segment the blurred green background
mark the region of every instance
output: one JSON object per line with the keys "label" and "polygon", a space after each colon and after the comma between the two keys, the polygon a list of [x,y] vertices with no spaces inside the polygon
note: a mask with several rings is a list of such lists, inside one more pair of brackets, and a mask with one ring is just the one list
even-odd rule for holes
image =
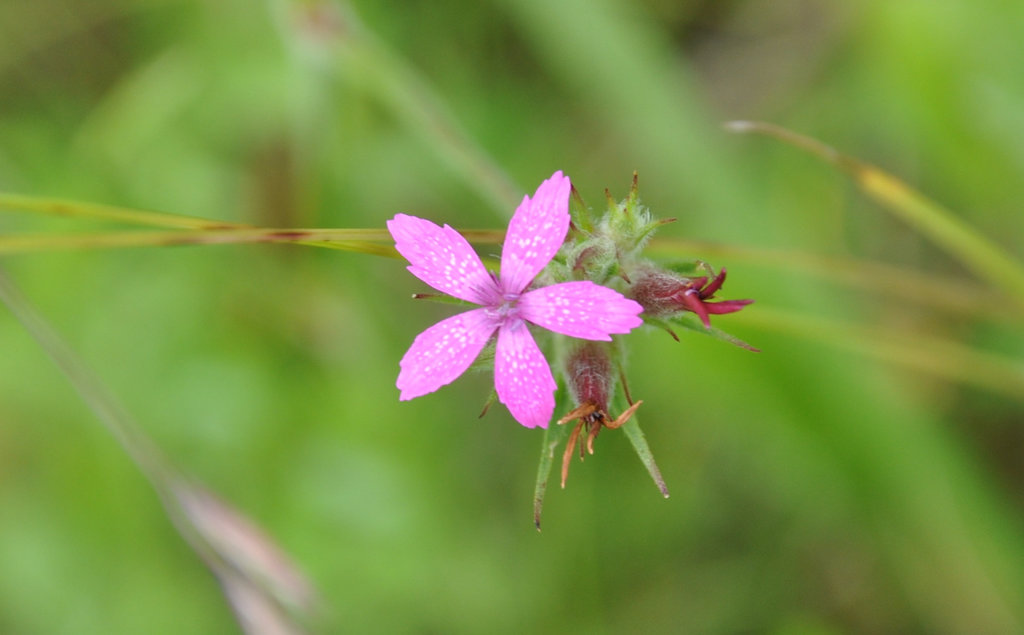
{"label": "blurred green background", "polygon": [[[992,290],[969,312],[944,311],[866,288],[839,284],[829,269],[802,264],[801,253],[851,258],[967,280],[957,262],[866,198],[838,171],[772,139],[728,135],[720,123],[736,118],[769,120],[814,136],[890,171],[948,206],[1011,253],[1024,256],[1024,57],[1024,4],[1011,2],[888,2],[595,0],[311,3],[165,0],[6,0],[0,4],[0,189],[269,226],[378,228],[399,210],[460,227],[503,228],[514,207],[504,203],[562,168],[591,205],[601,206],[605,187],[620,199],[638,169],[643,200],[656,214],[680,218],[660,234],[737,247],[737,258],[687,252],[731,271],[723,298],[757,298],[757,304],[714,323],[763,349],[759,355],[687,332],[680,343],[653,329],[629,335],[631,393],[645,402],[638,414],[673,497],[662,500],[622,433],[602,433],[595,456],[573,466],[567,489],[549,490],[542,534],[532,528],[531,499],[541,437],[497,408],[478,420],[490,378],[470,375],[430,396],[400,404],[394,384],[400,357],[416,334],[452,310],[408,299],[425,288],[397,260],[290,245],[252,245],[43,252],[5,257],[2,265],[173,461],[261,524],[308,574],[323,599],[317,632],[535,633],[1004,633],[1024,631],[1024,432],[1020,393],[881,361],[890,337],[972,377],[975,369],[922,337],[1006,357],[1019,387],[1024,347],[1019,313],[999,316],[1007,302]],[[171,527],[152,488],[9,313],[0,316],[0,633],[223,633],[238,629],[214,578]],[[3,234],[92,231],[114,226],[3,211]],[[753,249],[770,249],[784,258],[740,257]]]}

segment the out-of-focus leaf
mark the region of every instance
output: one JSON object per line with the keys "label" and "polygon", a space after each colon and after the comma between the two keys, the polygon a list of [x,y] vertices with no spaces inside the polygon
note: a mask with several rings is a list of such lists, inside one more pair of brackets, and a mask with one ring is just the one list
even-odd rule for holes
{"label": "out-of-focus leaf", "polygon": [[227,597],[246,632],[254,635],[302,633],[316,605],[313,587],[268,536],[242,514],[217,498],[193,479],[184,475],[153,443],[101,383],[65,344],[61,338],[32,307],[4,272],[0,270],[0,299],[60,369],[81,397],[151,483],[162,501],[168,517],[182,536],[220,581]]}

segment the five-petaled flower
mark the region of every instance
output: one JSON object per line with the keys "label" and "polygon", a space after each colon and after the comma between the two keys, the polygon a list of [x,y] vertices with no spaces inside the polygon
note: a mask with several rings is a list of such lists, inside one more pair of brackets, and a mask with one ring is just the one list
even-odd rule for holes
{"label": "five-petaled flower", "polygon": [[555,382],[548,364],[528,328],[527,322],[564,335],[585,339],[610,341],[612,334],[626,333],[643,322],[638,316],[644,308],[615,291],[588,281],[565,282],[526,290],[557,253],[568,232],[570,180],[559,171],[539,186],[532,199],[525,195],[510,222],[502,250],[500,276],[489,273],[464,237],[447,225],[443,227],[417,217],[399,214],[386,223],[399,251],[410,263],[408,270],[430,286],[453,297],[482,306],[443,320],[418,335],[401,361],[397,383],[402,401],[430,393],[455,380],[470,366],[497,330],[494,366],[494,379],[497,396],[518,422],[527,427],[546,427],[553,413]]}

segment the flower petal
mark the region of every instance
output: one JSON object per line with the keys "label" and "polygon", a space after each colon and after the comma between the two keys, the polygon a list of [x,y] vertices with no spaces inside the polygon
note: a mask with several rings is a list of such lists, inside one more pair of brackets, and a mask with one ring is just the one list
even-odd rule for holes
{"label": "flower petal", "polygon": [[727,272],[725,268],[723,267],[715,278],[713,279],[711,283],[705,286],[701,283],[701,295],[704,300],[712,298],[717,291],[723,286]]}
{"label": "flower petal", "polygon": [[475,309],[446,319],[432,326],[418,335],[400,362],[401,369],[396,384],[401,391],[400,400],[407,400],[430,393],[455,380],[473,363],[494,331],[497,325],[493,319],[487,316],[485,309]]}
{"label": "flower petal", "polygon": [[405,214],[398,214],[387,222],[388,229],[395,240],[397,251],[410,262],[409,271],[431,287],[457,298],[478,304],[485,304],[496,294],[496,285],[478,256],[463,236],[447,225],[442,228],[430,221]]}
{"label": "flower petal", "polygon": [[701,300],[699,288],[691,288],[683,292],[679,297],[684,308],[698,315],[698,316],[707,330],[711,328],[709,313],[707,309],[707,305]]}
{"label": "flower petal", "polygon": [[626,333],[643,323],[638,316],[644,309],[639,303],[626,298],[616,291],[589,281],[576,281],[557,284],[532,290],[523,295],[518,302],[519,314],[521,318],[555,332],[584,339],[609,341],[612,333]]}
{"label": "flower petal", "polygon": [[704,302],[704,306],[709,314],[725,314],[739,311],[744,307],[754,302],[754,299],[742,299],[740,300],[731,300],[712,302]]}
{"label": "flower petal", "polygon": [[525,289],[536,276],[549,263],[563,243],[568,230],[570,219],[568,211],[571,186],[570,179],[558,171],[539,186],[532,199],[525,197],[517,209],[509,225],[502,251],[501,274],[502,289],[507,293],[518,293]]}
{"label": "flower petal", "polygon": [[556,385],[547,362],[537,345],[526,324],[520,320],[510,320],[499,329],[495,361],[495,387],[499,398],[518,422],[527,427],[547,427],[555,406],[554,395]]}

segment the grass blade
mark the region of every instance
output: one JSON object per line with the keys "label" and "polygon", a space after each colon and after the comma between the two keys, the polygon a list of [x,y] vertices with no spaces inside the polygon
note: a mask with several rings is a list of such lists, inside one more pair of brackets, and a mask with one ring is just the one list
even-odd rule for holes
{"label": "grass blade", "polygon": [[60,199],[37,197],[8,193],[0,193],[0,209],[17,210],[63,217],[113,221],[149,226],[185,229],[219,229],[245,227],[247,225],[167,213],[131,209],[105,205]]}
{"label": "grass blade", "polygon": [[1008,357],[978,350],[946,339],[887,329],[839,323],[831,320],[758,305],[758,310],[745,312],[732,317],[733,322],[773,331],[822,343],[851,351],[949,381],[971,385],[1004,395],[1018,401],[1024,399],[1024,362]]}
{"label": "grass blade", "polygon": [[30,253],[44,251],[79,249],[107,249],[112,248],[231,244],[276,243],[291,243],[398,258],[398,254],[391,245],[381,243],[390,242],[391,238],[385,230],[355,229],[295,229],[241,228],[237,229],[199,230],[166,232],[150,231],[134,231],[97,233],[0,236],[0,254]]}
{"label": "grass blade", "polygon": [[1003,291],[1017,302],[1019,307],[1024,307],[1024,267],[996,244],[981,234],[950,211],[898,179],[874,166],[844,154],[817,140],[770,123],[747,121],[734,121],[726,124],[728,130],[740,133],[754,133],[769,136],[811,153],[847,173],[865,193],[902,220],[928,237],[984,280]]}

